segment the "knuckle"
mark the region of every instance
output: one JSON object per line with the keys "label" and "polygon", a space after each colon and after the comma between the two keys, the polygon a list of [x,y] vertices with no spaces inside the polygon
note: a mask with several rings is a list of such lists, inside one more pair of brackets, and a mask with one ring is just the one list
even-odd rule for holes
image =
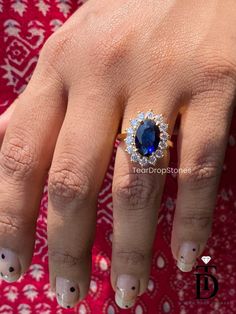
{"label": "knuckle", "polygon": [[75,254],[74,254],[70,252],[59,248],[60,249],[55,249],[55,248],[49,250],[49,257],[52,263],[57,264],[64,266],[75,267],[80,265],[87,261],[90,255],[90,253],[86,252],[78,252]]}
{"label": "knuckle", "polygon": [[34,154],[31,146],[24,140],[20,137],[16,137],[8,140],[1,151],[0,156],[0,165],[3,170],[9,175],[15,175],[18,177],[22,178],[26,176],[36,168],[36,160],[35,158],[36,154]]}
{"label": "knuckle", "polygon": [[212,223],[212,217],[211,213],[204,211],[195,210],[195,211],[183,214],[183,215],[179,217],[180,224],[183,225],[188,228],[191,228],[199,230],[200,229],[209,229]]}
{"label": "knuckle", "polygon": [[72,202],[73,200],[80,201],[84,201],[88,199],[91,195],[92,190],[90,182],[89,177],[85,170],[78,170],[82,168],[80,166],[76,166],[76,168],[65,163],[61,162],[60,164],[55,164],[51,170],[50,169],[48,188],[51,200],[57,202]]}
{"label": "knuckle", "polygon": [[214,181],[217,179],[219,172],[219,167],[216,163],[210,162],[203,162],[205,163],[200,163],[194,166],[190,167],[190,172],[186,173],[182,172],[180,173],[178,178],[179,184],[184,185],[190,186],[191,187],[202,188],[210,183],[208,182],[210,181]]}
{"label": "knuckle", "polygon": [[102,41],[101,42],[101,46],[102,48],[100,52],[99,57],[100,64],[102,64],[105,68],[106,69],[111,69],[119,65],[126,55],[127,51],[126,41],[124,40],[120,40],[117,42],[108,42],[107,39]]}
{"label": "knuckle", "polygon": [[158,192],[158,187],[151,178],[151,176],[147,177],[146,176],[132,173],[116,177],[116,181],[113,187],[113,194],[114,200],[126,206],[126,208],[133,209],[143,209],[155,199]]}
{"label": "knuckle", "polygon": [[142,252],[138,250],[136,251],[128,251],[118,250],[115,254],[115,258],[117,261],[118,262],[124,264],[128,266],[137,266],[145,264],[146,261],[150,258],[151,254],[150,252]]}
{"label": "knuckle", "polygon": [[41,62],[45,63],[49,66],[57,69],[63,65],[67,55],[70,50],[72,39],[72,34],[66,30],[58,30],[48,38],[43,47],[40,53],[40,57],[39,62]]}
{"label": "knuckle", "polygon": [[27,222],[27,220],[22,216],[11,214],[9,212],[7,213],[2,213],[0,217],[0,226],[1,234],[15,234],[15,232],[20,232],[24,227],[24,231],[29,228],[32,228],[29,226],[33,224],[31,222],[31,224]]}
{"label": "knuckle", "polygon": [[0,222],[1,230],[4,234],[8,233],[12,231],[15,232],[20,230],[20,225],[19,220],[14,217],[10,216],[1,216],[0,218]]}
{"label": "knuckle", "polygon": [[221,55],[213,54],[210,57],[207,53],[198,63],[199,70],[198,71],[199,75],[198,84],[198,88],[200,91],[217,90],[224,92],[226,89],[233,88],[235,84],[236,78],[236,64],[232,61],[225,57]]}
{"label": "knuckle", "polygon": [[98,18],[99,12],[96,8],[90,8],[90,10],[84,11],[83,15],[81,17],[80,15],[81,21],[83,26],[88,28],[89,30],[94,29],[94,24],[95,26],[98,22]]}
{"label": "knuckle", "polygon": [[122,64],[122,63],[128,54],[130,42],[130,36],[124,33],[121,33],[117,28],[113,28],[108,32],[101,29],[98,34],[92,36],[89,47],[92,55],[92,59],[95,65],[95,69],[98,68],[101,72],[106,74],[113,70]]}

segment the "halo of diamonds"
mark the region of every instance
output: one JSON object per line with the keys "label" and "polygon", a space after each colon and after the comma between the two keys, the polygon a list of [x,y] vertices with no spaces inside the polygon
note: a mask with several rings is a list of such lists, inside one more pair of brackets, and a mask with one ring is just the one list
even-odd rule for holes
{"label": "halo of diamonds", "polygon": [[[156,164],[157,160],[163,158],[165,150],[169,147],[167,142],[170,137],[167,131],[168,129],[168,124],[164,122],[163,114],[154,114],[151,110],[147,112],[139,112],[136,118],[130,120],[130,127],[126,129],[127,136],[124,141],[126,142],[126,150],[130,156],[132,162],[138,162],[141,166],[145,166],[149,164],[154,165]],[[153,152],[150,156],[146,157],[141,155],[138,151],[135,144],[135,140],[136,132],[141,123],[145,121],[146,119],[153,120],[158,127],[160,131],[160,141],[157,150]]]}

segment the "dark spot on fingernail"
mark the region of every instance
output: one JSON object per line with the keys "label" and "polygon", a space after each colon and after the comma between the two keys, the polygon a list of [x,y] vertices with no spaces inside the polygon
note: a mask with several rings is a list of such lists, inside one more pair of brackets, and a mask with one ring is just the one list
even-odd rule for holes
{"label": "dark spot on fingernail", "polygon": [[73,288],[72,286],[70,289],[71,292],[74,292],[75,290],[74,286]]}
{"label": "dark spot on fingernail", "polygon": [[128,308],[130,306],[127,305],[124,307]]}
{"label": "dark spot on fingernail", "polygon": [[5,255],[3,254],[1,254],[1,258],[4,259],[5,259]]}
{"label": "dark spot on fingernail", "polygon": [[57,296],[60,296],[59,292],[58,294],[57,292]]}
{"label": "dark spot on fingernail", "polygon": [[0,275],[3,277],[4,276],[2,272],[0,272]]}
{"label": "dark spot on fingernail", "polygon": [[67,308],[70,308],[69,304],[68,306],[67,304]]}
{"label": "dark spot on fingernail", "polygon": [[194,248],[191,250],[196,251],[196,249]]}
{"label": "dark spot on fingernail", "polygon": [[132,290],[135,290],[136,289],[134,285],[132,288]]}
{"label": "dark spot on fingernail", "polygon": [[9,267],[9,272],[13,272],[14,270],[14,268],[13,267]]}
{"label": "dark spot on fingernail", "polygon": [[182,259],[185,257],[181,256]]}

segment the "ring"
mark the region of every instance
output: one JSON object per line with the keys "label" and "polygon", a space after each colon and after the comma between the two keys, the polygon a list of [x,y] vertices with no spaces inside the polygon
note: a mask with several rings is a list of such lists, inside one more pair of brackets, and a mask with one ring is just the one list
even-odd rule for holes
{"label": "ring", "polygon": [[130,160],[133,162],[138,162],[142,167],[148,164],[155,165],[158,159],[164,158],[164,154],[168,147],[173,147],[173,143],[169,140],[170,136],[168,133],[168,124],[164,120],[163,114],[154,114],[152,110],[147,111],[149,112],[138,112],[136,118],[130,120],[130,127],[125,130],[125,133],[118,134],[117,139],[121,141],[124,140],[126,144],[126,151],[131,155]]}

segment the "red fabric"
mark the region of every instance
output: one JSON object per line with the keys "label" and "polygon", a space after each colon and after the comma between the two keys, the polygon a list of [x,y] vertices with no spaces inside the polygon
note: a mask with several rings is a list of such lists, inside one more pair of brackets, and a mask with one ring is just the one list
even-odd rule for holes
{"label": "red fabric", "polygon": [[[155,241],[151,275],[147,292],[139,298],[135,307],[130,310],[121,310],[116,306],[109,279],[110,270],[112,223],[112,205],[111,188],[114,156],[109,168],[99,197],[98,208],[97,235],[93,250],[93,268],[91,285],[88,297],[73,310],[63,310],[57,304],[54,296],[49,292],[48,277],[46,228],[47,186],[42,200],[38,222],[34,257],[30,269],[18,283],[10,284],[0,281],[0,313],[43,314],[71,312],[83,314],[92,313],[100,314],[131,313],[139,314],[146,313],[202,313],[227,314],[236,313],[236,278],[235,274],[236,254],[236,234],[235,230],[236,212],[236,169],[235,165],[236,155],[236,117],[234,117],[220,186],[217,199],[213,232],[204,254],[212,256],[212,263],[217,266],[216,276],[219,282],[219,291],[216,297],[203,303],[197,302],[195,294],[195,272],[183,273],[178,270],[172,257],[170,247],[171,228],[177,190],[176,177],[168,175],[161,208],[157,236]],[[46,39],[59,26],[81,5],[80,1],[70,0],[0,0],[0,112],[3,112],[24,88],[36,64],[39,51]],[[171,166],[176,168],[176,151],[172,150]],[[197,263],[203,265],[201,260]]]}

